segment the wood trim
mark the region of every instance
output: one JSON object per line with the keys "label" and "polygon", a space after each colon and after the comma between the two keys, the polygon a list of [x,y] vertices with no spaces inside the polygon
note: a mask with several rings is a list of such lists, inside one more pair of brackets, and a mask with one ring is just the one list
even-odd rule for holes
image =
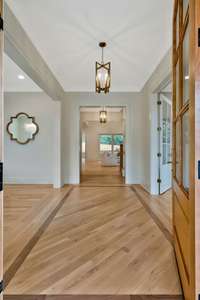
{"label": "wood trim", "polygon": [[[188,198],[184,191],[184,189],[180,186],[176,180],[175,178],[173,181],[173,188],[180,205],[187,219],[189,220],[188,210],[189,208],[189,203]],[[179,200],[180,198],[181,200],[181,201]]]}
{"label": "wood trim", "polygon": [[177,122],[184,114],[188,109],[189,111],[189,101],[187,101],[182,107],[180,111],[178,113],[173,122]]}
{"label": "wood trim", "polygon": [[195,45],[195,64],[194,68],[195,76],[195,160],[194,164],[195,170],[194,169],[195,175],[195,237],[194,235],[195,243],[195,258],[196,270],[195,274],[196,276],[195,280],[196,292],[196,300],[200,294],[200,203],[199,199],[200,191],[200,180],[198,180],[197,167],[197,162],[200,161],[200,48],[198,44],[198,31],[200,27],[200,0],[196,0],[194,9],[195,13],[195,27],[194,31]]}
{"label": "wood trim", "polygon": [[150,206],[146,204],[146,203],[134,187],[135,186],[130,186],[130,189],[136,194],[138,199],[156,224],[165,236],[168,241],[173,245],[173,237],[171,233],[169,231],[163,224],[157,216],[153,211]]}
{"label": "wood trim", "polygon": [[173,16],[173,22],[176,22],[177,14],[178,4],[179,0],[175,0],[174,3]]}
{"label": "wood trim", "polygon": [[[4,160],[3,159],[3,132],[4,128],[3,123],[3,58],[4,38],[4,34],[2,30],[0,32],[0,161]],[[3,277],[3,191],[1,191],[0,194],[0,281],[2,281]],[[0,16],[3,17],[3,0],[0,0]],[[2,293],[0,296],[0,299],[2,299]]]}
{"label": "wood trim", "polygon": [[176,228],[176,227],[174,228],[175,232],[175,238],[174,236],[175,243],[175,247],[178,246],[178,250],[180,253],[180,255],[182,262],[183,267],[185,275],[186,275],[187,282],[189,285],[190,279],[189,274],[185,260],[182,249],[178,234]]}
{"label": "wood trim", "polygon": [[0,15],[2,18],[3,14],[3,0],[0,0]]}
{"label": "wood trim", "polygon": [[[178,3],[177,0],[175,0],[174,3],[174,14],[173,19],[172,34],[173,38],[172,55],[172,67],[173,65],[172,74],[173,93],[172,100],[172,108],[173,120],[175,119],[176,115],[176,97],[177,93],[176,88],[176,48],[176,28],[175,23],[176,25],[176,21],[175,17]],[[173,157],[172,158],[173,164],[172,173],[175,178],[176,172],[176,133],[175,126],[173,126],[172,133],[172,153]]]}
{"label": "wood trim", "polygon": [[190,34],[191,38],[190,43],[190,61],[191,67],[190,78],[190,89],[191,109],[189,119],[190,117],[190,139],[191,143],[190,156],[190,192],[189,190],[190,198],[190,211],[191,225],[190,232],[192,240],[190,246],[190,259],[192,268],[191,269],[192,299],[199,299],[200,289],[200,203],[199,199],[200,191],[200,180],[198,180],[197,165],[198,160],[200,160],[200,49],[198,46],[198,35],[197,31],[200,26],[200,0],[190,0],[190,15],[192,20],[190,30]]}
{"label": "wood trim", "polygon": [[[179,245],[178,247],[178,242],[176,238],[176,234],[174,240],[174,245],[176,252],[179,255],[176,255],[177,262],[179,267],[180,273],[179,272],[181,279],[181,281],[184,291],[189,291],[189,285],[188,280],[186,275],[184,266],[182,260],[180,259],[181,255]],[[189,294],[188,292],[186,295],[185,293],[185,299],[190,299]]]}

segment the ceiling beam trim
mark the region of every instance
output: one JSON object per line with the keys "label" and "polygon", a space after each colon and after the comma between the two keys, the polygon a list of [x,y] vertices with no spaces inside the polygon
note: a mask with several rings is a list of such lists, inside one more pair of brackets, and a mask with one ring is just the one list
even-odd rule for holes
{"label": "ceiling beam trim", "polygon": [[64,99],[65,91],[57,80],[52,72],[24,30],[6,3],[5,2],[4,9],[4,27],[5,31],[4,40],[4,50],[7,55],[30,77],[42,90],[54,100],[60,101],[60,100]]}

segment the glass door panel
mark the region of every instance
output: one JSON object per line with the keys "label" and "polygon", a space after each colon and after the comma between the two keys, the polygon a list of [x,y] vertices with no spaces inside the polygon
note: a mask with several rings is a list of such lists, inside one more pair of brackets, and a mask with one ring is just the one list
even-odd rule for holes
{"label": "glass door panel", "polygon": [[176,65],[176,115],[177,115],[180,109],[180,107],[179,102],[180,104],[179,97],[179,60]]}
{"label": "glass door panel", "polygon": [[189,3],[189,0],[183,0],[183,17],[185,17],[188,7]]}
{"label": "glass door panel", "polygon": [[188,26],[184,36],[183,45],[183,104],[187,102],[189,99],[189,28]]}
{"label": "glass door panel", "polygon": [[[200,251],[196,251],[197,247],[199,241],[195,242],[195,237],[194,233],[200,231],[196,230],[195,225],[199,223],[198,207],[199,201],[198,197],[199,195],[200,185],[197,176],[197,165],[200,158],[199,144],[197,139],[200,121],[199,115],[200,99],[200,91],[198,83],[200,76],[199,66],[200,64],[200,51],[198,47],[198,37],[197,33],[200,25],[200,1],[186,0],[175,0],[174,5],[173,30],[173,102],[173,162],[173,200],[173,211],[174,245],[178,267],[184,294],[184,299],[191,300],[199,297],[194,292],[195,284],[199,284],[200,272],[196,275],[200,265],[195,263],[200,261],[200,256],[196,260],[195,253],[200,253]],[[177,25],[177,6],[178,2],[180,11],[179,17],[182,19]],[[179,30],[179,38],[178,52],[176,37]],[[177,64],[177,51],[179,54],[179,67]],[[198,289],[200,290],[200,284]]]}
{"label": "glass door panel", "polygon": [[162,109],[163,111],[162,130],[162,148],[163,146],[162,155],[162,165],[171,163],[171,105],[165,101],[163,101]]}
{"label": "glass door panel", "polygon": [[171,82],[163,89],[162,89],[159,95],[160,103],[162,103],[158,105],[158,128],[161,128],[158,132],[159,138],[158,137],[159,145],[159,151],[160,155],[158,157],[159,173],[158,171],[159,177],[159,193],[163,193],[172,187],[172,182],[172,86]]}
{"label": "glass door panel", "polygon": [[176,178],[179,183],[181,182],[181,130],[180,121],[179,119],[176,123]]}
{"label": "glass door panel", "polygon": [[184,188],[188,193],[189,189],[189,111],[185,111],[187,112],[183,115],[182,122],[182,128],[183,136],[182,140],[183,154],[183,186]]}

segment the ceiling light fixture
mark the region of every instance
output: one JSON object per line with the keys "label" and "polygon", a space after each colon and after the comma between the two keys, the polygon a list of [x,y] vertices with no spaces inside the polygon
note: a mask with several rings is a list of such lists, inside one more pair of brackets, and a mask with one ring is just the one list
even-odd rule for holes
{"label": "ceiling light fixture", "polygon": [[186,75],[185,78],[185,80],[189,80],[189,75]]}
{"label": "ceiling light fixture", "polygon": [[105,108],[103,108],[99,113],[99,119],[101,124],[103,124],[107,123],[107,112]]}
{"label": "ceiling light fixture", "polygon": [[18,77],[18,79],[23,80],[25,79],[25,76],[21,74],[19,74]]}
{"label": "ceiling light fixture", "polygon": [[100,42],[99,44],[99,48],[100,46],[102,50],[102,58],[101,63],[96,62],[96,92],[98,93],[105,92],[103,93],[108,93],[110,88],[111,78],[111,64],[110,62],[106,63],[104,63],[104,48],[108,45],[104,42]]}

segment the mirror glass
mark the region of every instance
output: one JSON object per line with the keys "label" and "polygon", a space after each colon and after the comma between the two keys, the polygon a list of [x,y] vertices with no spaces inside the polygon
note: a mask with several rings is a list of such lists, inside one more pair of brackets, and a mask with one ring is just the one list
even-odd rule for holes
{"label": "mirror glass", "polygon": [[11,140],[14,140],[21,144],[25,144],[34,139],[35,135],[38,133],[39,129],[38,125],[35,123],[34,118],[29,116],[25,113],[20,113],[15,116],[17,117],[11,117],[11,121],[8,123],[7,130],[11,137]]}

